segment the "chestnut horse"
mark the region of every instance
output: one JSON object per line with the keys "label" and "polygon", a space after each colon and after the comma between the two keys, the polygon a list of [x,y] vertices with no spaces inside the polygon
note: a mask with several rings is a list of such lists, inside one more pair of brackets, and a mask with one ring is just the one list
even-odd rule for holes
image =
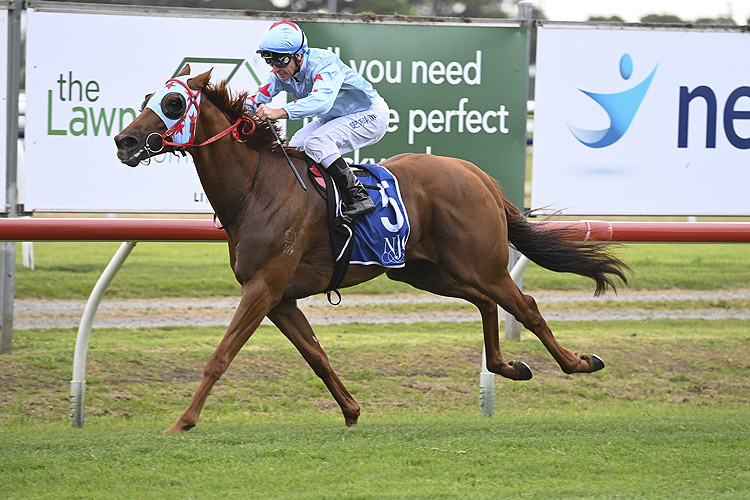
{"label": "chestnut horse", "polygon": [[[161,109],[174,114],[192,112],[194,137],[185,143],[171,142],[174,126],[169,130],[152,106],[147,108],[115,138],[118,159],[133,168],[151,156],[185,145],[191,154],[203,188],[227,234],[230,264],[242,290],[241,300],[222,340],[207,362],[201,382],[184,414],[165,432],[182,432],[194,427],[210,391],[266,315],[293,344],[325,384],[341,408],[347,425],[357,424],[361,408],[335,372],[296,300],[325,290],[331,278],[334,264],[324,201],[314,190],[302,190],[269,125],[245,113],[245,93],[234,96],[223,83],[210,84],[210,71],[191,78],[188,65],[181,71],[183,96],[171,91],[177,80],[173,78],[162,91]],[[424,154],[401,154],[382,162],[398,179],[411,227],[405,251],[406,264],[403,268],[351,265],[340,287],[349,287],[385,273],[390,278],[439,295],[463,298],[476,306],[481,314],[488,370],[512,380],[528,380],[532,375],[527,363],[504,360],[499,347],[498,304],[537,336],[565,373],[588,373],[605,367],[599,356],[575,353],[559,344],[540,313],[533,298],[522,293],[508,274],[509,242],[532,261],[552,271],[575,273],[595,280],[597,296],[613,285],[615,276],[626,282],[624,263],[612,255],[606,244],[577,242],[564,232],[529,223],[488,174],[468,161]],[[308,169],[305,160],[292,154],[291,162],[300,173]],[[197,94],[204,96],[199,105],[194,99]]]}

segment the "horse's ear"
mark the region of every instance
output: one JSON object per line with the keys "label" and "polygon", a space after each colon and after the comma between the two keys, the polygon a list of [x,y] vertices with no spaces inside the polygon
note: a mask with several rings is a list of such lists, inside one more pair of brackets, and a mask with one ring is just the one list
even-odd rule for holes
{"label": "horse's ear", "polygon": [[212,68],[207,71],[189,80],[188,81],[189,85],[195,90],[202,88],[209,82],[213,68]]}
{"label": "horse's ear", "polygon": [[186,64],[184,67],[177,76],[178,77],[180,77],[185,76],[190,74],[191,69],[189,64]]}

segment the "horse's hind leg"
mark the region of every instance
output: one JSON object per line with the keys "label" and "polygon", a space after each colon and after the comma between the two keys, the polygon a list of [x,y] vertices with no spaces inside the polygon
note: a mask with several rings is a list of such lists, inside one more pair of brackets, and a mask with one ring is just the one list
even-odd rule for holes
{"label": "horse's hind leg", "polygon": [[558,343],[540,312],[533,298],[522,293],[510,276],[507,270],[507,255],[495,255],[490,251],[482,252],[475,249],[475,254],[485,258],[467,259],[476,264],[472,266],[466,266],[466,257],[459,259],[460,252],[450,251],[444,254],[443,269],[459,283],[466,283],[492,299],[538,337],[565,373],[588,373],[604,368],[604,362],[596,355],[579,355],[565,348]]}
{"label": "horse's hind leg", "polygon": [[603,362],[597,355],[580,355],[560,345],[556,339],[539,311],[535,301],[531,296],[522,293],[506,271],[504,272],[497,285],[491,287],[487,292],[498,298],[498,302],[502,308],[509,312],[520,322],[537,336],[565,373],[587,373],[597,371],[605,367]]}
{"label": "horse's hind leg", "polygon": [[360,412],[360,406],[338,377],[330,365],[328,359],[305,316],[297,306],[295,301],[283,301],[268,313],[269,318],[294,345],[313,370],[323,381],[339,405],[344,415],[346,425],[351,426],[357,423]]}
{"label": "horse's hind leg", "polygon": [[410,261],[402,268],[392,269],[387,272],[388,277],[395,280],[405,282],[417,288],[443,296],[461,298],[473,304],[479,309],[482,319],[487,365],[488,370],[513,380],[529,380],[532,376],[531,370],[526,363],[513,361],[506,362],[503,357],[499,345],[499,323],[497,303],[489,297],[481,293],[474,288],[459,283],[437,266],[427,261]]}

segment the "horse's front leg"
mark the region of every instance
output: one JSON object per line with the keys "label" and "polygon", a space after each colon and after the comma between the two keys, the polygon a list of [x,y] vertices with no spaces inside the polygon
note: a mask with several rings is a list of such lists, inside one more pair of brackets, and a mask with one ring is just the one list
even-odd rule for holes
{"label": "horse's front leg", "polygon": [[202,380],[188,407],[175,424],[164,432],[169,433],[175,433],[187,431],[196,425],[200,413],[211,390],[216,382],[225,372],[236,355],[249,338],[255,331],[272,305],[271,293],[264,282],[253,282],[243,286],[241,300],[235,312],[225,335],[205,366]]}
{"label": "horse's front leg", "polygon": [[346,425],[351,426],[357,423],[360,412],[360,406],[338,377],[330,365],[328,359],[305,316],[297,306],[295,300],[281,302],[268,313],[268,317],[293,344],[314,371],[323,381],[339,405],[344,415]]}

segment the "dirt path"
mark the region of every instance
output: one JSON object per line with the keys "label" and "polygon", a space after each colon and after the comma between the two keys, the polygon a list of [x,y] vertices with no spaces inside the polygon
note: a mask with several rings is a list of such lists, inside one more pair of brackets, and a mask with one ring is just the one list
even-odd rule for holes
{"label": "dirt path", "polygon": [[[552,321],[663,318],[701,318],[712,319],[733,318],[750,319],[750,309],[718,307],[695,309],[668,308],[618,307],[602,310],[599,304],[638,302],[708,300],[715,301],[750,299],[750,289],[726,292],[680,291],[624,291],[617,295],[593,298],[590,293],[570,292],[542,292],[534,295],[546,319]],[[464,311],[448,306],[443,311],[436,308],[419,312],[416,308],[418,304],[433,303],[463,303],[463,301],[430,295],[365,296],[344,294],[342,305],[335,307],[328,304],[323,294],[298,302],[312,324],[336,324],[354,322],[372,323],[434,321],[479,321],[479,313],[470,308]],[[194,326],[227,326],[240,298],[188,299],[111,300],[105,299],[99,307],[94,324],[95,328],[128,328],[189,325]],[[50,300],[16,300],[14,324],[15,329],[44,328],[77,328],[85,306],[85,301]],[[408,304],[415,305],[415,312],[408,312]],[[388,310],[398,304],[398,312]],[[550,308],[545,313],[545,304]]]}

